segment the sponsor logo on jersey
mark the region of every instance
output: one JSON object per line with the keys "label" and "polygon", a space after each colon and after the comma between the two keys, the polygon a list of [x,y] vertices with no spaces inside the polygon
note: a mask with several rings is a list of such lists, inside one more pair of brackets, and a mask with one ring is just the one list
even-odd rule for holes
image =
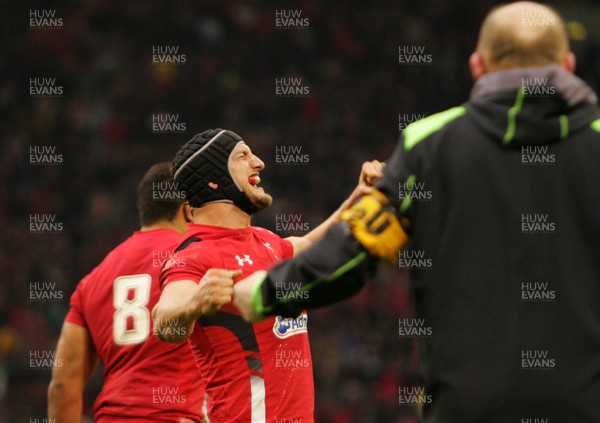
{"label": "sponsor logo on jersey", "polygon": [[253,263],[253,261],[248,254],[244,254],[242,258],[238,255],[235,256],[238,262],[238,265],[243,266],[244,266],[245,263],[248,263],[250,265],[254,264]]}
{"label": "sponsor logo on jersey", "polygon": [[278,338],[283,339],[296,335],[307,332],[307,323],[308,317],[305,311],[295,318],[287,318],[280,316],[276,316],[275,321],[273,328],[273,332]]}

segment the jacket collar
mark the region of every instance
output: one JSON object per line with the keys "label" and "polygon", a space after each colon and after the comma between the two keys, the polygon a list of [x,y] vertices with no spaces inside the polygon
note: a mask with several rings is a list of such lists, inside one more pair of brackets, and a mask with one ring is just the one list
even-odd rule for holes
{"label": "jacket collar", "polygon": [[552,64],[547,66],[534,68],[523,68],[513,69],[495,72],[483,75],[474,85],[470,96],[470,100],[504,91],[513,91],[529,83],[528,81],[544,81],[545,86],[554,88],[559,95],[569,104],[573,105],[581,103],[597,104],[597,96],[589,86],[581,79],[557,65]]}

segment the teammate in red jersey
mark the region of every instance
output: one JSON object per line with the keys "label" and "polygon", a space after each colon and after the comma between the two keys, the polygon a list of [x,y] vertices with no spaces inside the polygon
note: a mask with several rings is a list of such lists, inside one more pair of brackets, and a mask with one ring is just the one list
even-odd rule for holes
{"label": "teammate in red jersey", "polygon": [[83,386],[100,359],[104,365],[104,386],[95,404],[95,421],[99,423],[116,421],[155,422],[199,422],[203,420],[204,387],[188,345],[166,344],[153,334],[150,312],[160,296],[159,276],[162,265],[182,239],[191,215],[183,193],[176,191],[170,163],[161,163],[150,168],[139,185],[137,197],[141,228],[111,252],[92,272],[82,279],[71,298],[71,308],[65,319],[56,352],[56,362],[63,365],[54,367],[48,391],[48,415],[50,420],[62,423],[81,421]]}
{"label": "teammate in red jersey", "polygon": [[172,323],[172,332],[183,330],[185,336],[163,336],[162,340],[181,342],[188,337],[206,384],[208,399],[208,417],[212,422],[227,423],[300,421],[304,423],[313,422],[314,392],[306,311],[293,318],[272,317],[258,324],[250,324],[243,321],[231,300],[233,289],[232,278],[245,277],[258,270],[299,253],[323,235],[331,224],[337,221],[340,211],[351,203],[366,183],[381,174],[381,165],[377,162],[365,163],[361,175],[363,182],[336,213],[304,237],[282,238],[265,229],[250,226],[251,214],[272,204],[272,197],[258,186],[264,164],[237,134],[226,130],[209,130],[197,135],[181,148],[173,163],[175,179],[186,194],[192,207],[193,223],[189,225],[185,241],[177,248],[175,256],[165,264],[161,280],[163,287],[161,299],[153,311],[155,320]]}

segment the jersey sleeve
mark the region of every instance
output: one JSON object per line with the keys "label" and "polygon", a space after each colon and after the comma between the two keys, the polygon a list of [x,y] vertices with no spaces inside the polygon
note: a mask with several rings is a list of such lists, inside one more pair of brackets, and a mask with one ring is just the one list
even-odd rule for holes
{"label": "jersey sleeve", "polygon": [[278,237],[279,239],[281,252],[281,256],[283,260],[293,257],[294,253],[293,243],[289,240]]}
{"label": "jersey sleeve", "polygon": [[70,309],[65,318],[65,322],[72,323],[83,327],[87,327],[83,311],[82,302],[82,296],[81,291],[83,286],[84,280],[82,280],[78,285],[75,291],[72,295],[70,299]]}
{"label": "jersey sleeve", "polygon": [[260,227],[254,227],[255,231],[265,245],[269,245],[278,256],[283,260],[290,258],[294,256],[294,248],[292,242],[288,239],[281,238],[280,236],[267,229]]}
{"label": "jersey sleeve", "polygon": [[167,260],[162,267],[160,281],[161,291],[167,285],[174,282],[184,280],[191,280],[197,284],[198,284],[208,269],[209,267],[199,258],[201,254],[197,249],[186,249],[175,252],[172,257]]}

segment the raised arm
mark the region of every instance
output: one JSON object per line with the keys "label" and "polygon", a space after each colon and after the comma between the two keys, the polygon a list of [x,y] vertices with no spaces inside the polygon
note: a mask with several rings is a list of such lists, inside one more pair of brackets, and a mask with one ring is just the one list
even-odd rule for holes
{"label": "raised arm", "polygon": [[[408,238],[386,196],[374,188],[370,193],[365,195],[353,206],[341,215],[342,222],[329,229],[324,238],[295,258],[279,263],[267,271],[256,272],[234,286],[234,300],[243,317],[248,321],[259,322],[267,316],[276,314],[286,317],[297,316],[302,309],[316,308],[335,303],[356,293],[374,272],[376,260],[395,261],[398,251],[407,243]],[[286,281],[300,282],[299,286],[284,283]]]}
{"label": "raised arm", "polygon": [[385,164],[374,159],[373,161],[363,162],[357,185],[347,199],[342,203],[338,209],[323,222],[303,237],[288,237],[287,239],[293,244],[294,250],[294,256],[298,255],[324,236],[328,229],[333,225],[339,222],[341,213],[349,208],[361,195],[365,194],[375,181],[382,176]]}

